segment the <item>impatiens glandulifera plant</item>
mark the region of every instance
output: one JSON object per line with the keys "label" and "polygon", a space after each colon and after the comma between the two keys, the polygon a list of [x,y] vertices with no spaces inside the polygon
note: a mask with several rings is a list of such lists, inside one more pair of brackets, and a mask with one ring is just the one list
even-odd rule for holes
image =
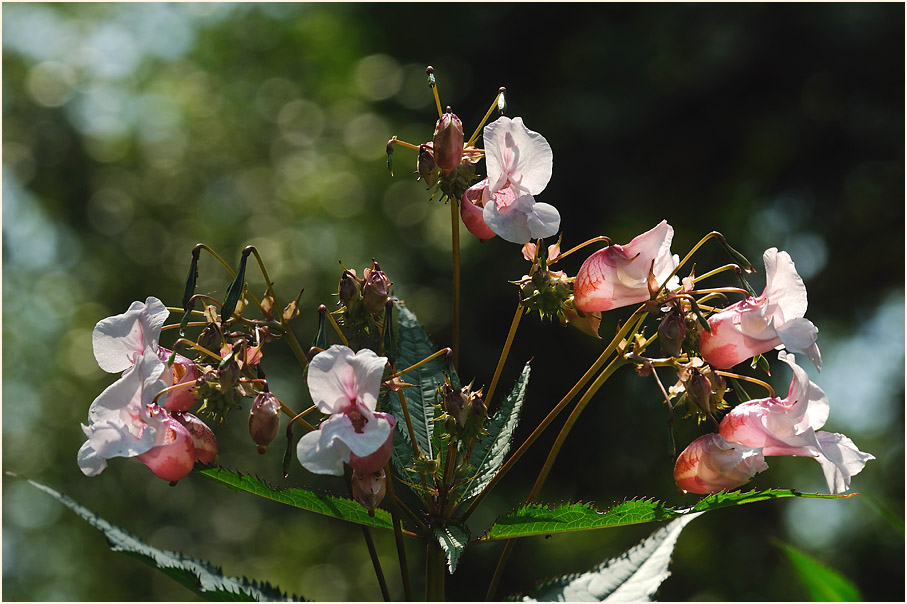
{"label": "impatiens glandulifera plant", "polygon": [[[497,566],[469,582],[487,581],[487,599],[500,598],[499,582],[516,538],[617,527],[644,522],[671,521],[637,546],[585,573],[519,586],[526,599],[649,599],[664,581],[675,542],[686,523],[712,509],[787,497],[846,498],[852,479],[873,456],[860,451],[847,436],[820,431],[831,413],[826,395],[795,362],[794,353],[803,353],[820,368],[816,326],[806,319],[806,289],[788,253],[772,248],[765,252],[766,288],[758,297],[743,275],[756,271],[717,231],[706,234],[682,259],[670,251],[674,232],[666,219],[622,246],[601,235],[561,252],[563,235],[546,244],[561,228],[558,210],[534,199],[552,184],[553,149],[542,135],[529,129],[521,117],[488,119],[505,108],[503,87],[469,138],[452,109],[442,110],[433,69],[426,70],[439,114],[430,140],[417,145],[390,138],[387,149],[391,175],[397,145],[413,151],[417,176],[450,209],[452,262],[451,346],[437,348],[408,307],[391,292],[393,283],[376,261],[361,273],[344,267],[339,276],[335,311],[321,303],[308,350],[295,337],[300,297],[282,306],[258,250],[246,247],[235,269],[204,243],[194,248],[181,306],[167,307],[154,296],[98,323],[93,335],[94,354],[102,370],[122,375],[91,404],[77,463],[86,476],[98,476],[113,457],[136,457],[161,478],[175,484],[193,470],[217,484],[361,526],[383,599],[391,596],[370,531],[393,531],[403,593],[414,600],[406,539],[424,543],[425,600],[444,600],[446,583],[469,548],[505,540]],[[709,428],[676,458],[674,476],[679,491],[706,495],[679,509],[651,497],[675,485],[652,484],[653,493],[607,507],[578,503],[535,503],[575,423],[605,384],[623,366],[658,385],[672,423],[677,412]],[[527,273],[504,286],[518,288],[516,309],[496,366],[465,381],[459,374],[459,220],[472,235],[528,260]],[[596,337],[601,351],[581,377],[526,438],[517,438],[520,417],[534,371],[527,359],[512,390],[499,390],[499,381],[523,317],[529,314],[578,328],[575,337]],[[149,547],[48,488],[36,484],[104,532],[114,546],[167,571],[204,598],[288,599],[271,586],[223,576],[209,564]],[[270,455],[285,480],[295,457],[305,471],[337,477],[348,496],[340,497],[299,486],[273,485],[257,477],[215,465],[218,445],[211,429],[248,404],[249,452]],[[570,411],[525,497],[489,526],[476,524],[472,513],[568,407]],[[734,491],[768,468],[766,456],[806,456],[820,461],[830,494],[805,494],[789,489]],[[301,410],[288,407],[272,390],[265,371],[265,346],[284,340],[300,365],[299,380],[312,404]],[[223,300],[195,292],[203,250],[230,272]],[[772,348],[794,374],[786,399],[754,373]],[[732,262],[697,275],[689,267],[696,250],[713,239],[729,253]],[[260,299],[248,288],[246,266],[253,255],[267,286]],[[622,312],[615,335],[601,331],[604,312]],[[733,274],[741,284],[703,287],[703,280]],[[563,261],[594,243],[602,246],[571,266]],[[743,390],[744,381],[768,392],[764,399],[751,399]],[[178,332],[169,349],[159,345],[163,332]],[[181,321],[164,325],[171,312],[182,314]]]}

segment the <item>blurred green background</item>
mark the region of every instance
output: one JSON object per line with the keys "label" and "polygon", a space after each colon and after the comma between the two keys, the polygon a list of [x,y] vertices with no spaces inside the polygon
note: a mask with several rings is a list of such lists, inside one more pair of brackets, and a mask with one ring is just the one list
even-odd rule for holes
{"label": "blurred green background", "polygon": [[[673,251],[682,255],[707,231],[719,230],[761,269],[761,251],[772,245],[790,251],[810,293],[808,317],[819,326],[825,369],[810,376],[828,393],[832,411],[826,429],[843,432],[876,457],[853,482],[861,496],[839,501],[779,501],[714,512],[694,522],[681,537],[661,600],[800,600],[807,596],[772,538],[793,544],[852,579],[869,600],[904,600],[904,5],[896,4],[573,5],[467,4],[3,4],[3,467],[46,483],[159,548],[178,550],[315,600],[374,600],[380,598],[359,529],[229,491],[191,474],[172,489],[133,460],[114,460],[100,478],[85,478],[74,463],[89,403],[115,378],[100,371],[92,357],[90,335],[95,322],[151,295],[178,306],[194,243],[206,242],[235,264],[244,245],[256,244],[284,301],[305,287],[295,331],[304,343],[313,337],[317,304],[331,304],[342,262],[361,271],[375,257],[440,345],[450,344],[449,215],[409,173],[415,154],[398,149],[393,179],[387,173],[383,149],[391,134],[415,143],[430,139],[436,114],[423,69],[435,65],[441,97],[472,131],[500,86],[508,87],[508,112],[548,138],[556,156],[553,179],[539,199],[559,207],[567,246],[603,233],[623,244],[665,217],[676,229]],[[56,502],[18,480],[3,476],[3,598],[7,600],[185,600],[192,594],[134,559],[109,552],[103,537]],[[685,505],[672,482],[664,408],[655,385],[628,372],[609,382],[575,428],[541,497],[550,502],[581,499],[602,505],[639,495]],[[488,384],[517,300],[513,281],[527,268],[516,246],[496,239],[480,245],[463,230],[463,377]],[[512,384],[525,360],[535,358],[520,442],[595,358],[602,345],[576,331],[524,319],[501,386]],[[647,526],[521,541],[508,565],[500,595],[526,592],[541,578],[586,570],[655,530]],[[288,480],[281,478],[282,445],[259,457],[248,438],[246,414],[217,429],[222,463],[286,485],[306,484],[342,493],[341,480],[314,477],[294,463]],[[477,533],[524,496],[554,437],[544,436],[471,519]],[[481,600],[501,547],[494,545],[469,549],[448,586],[449,599]],[[774,458],[752,486],[824,490],[820,466],[808,459]],[[303,406],[300,376],[284,344],[265,350],[271,387],[294,408]],[[199,290],[222,296],[230,277],[209,257],[203,256]],[[394,597],[402,597],[391,535],[375,534]],[[696,259],[701,268],[725,263],[724,253],[710,243]],[[684,422],[675,430],[679,447],[709,429]],[[418,587],[422,552],[410,543],[410,564]],[[782,368],[772,379],[784,393],[791,375]],[[582,257],[559,267],[574,275]],[[265,288],[253,271],[252,290]]]}

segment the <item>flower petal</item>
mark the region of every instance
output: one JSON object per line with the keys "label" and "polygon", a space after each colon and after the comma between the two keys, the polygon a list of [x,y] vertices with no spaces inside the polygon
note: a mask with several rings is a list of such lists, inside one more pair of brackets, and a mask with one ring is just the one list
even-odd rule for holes
{"label": "flower petal", "polygon": [[875,459],[873,455],[862,452],[858,449],[851,439],[842,434],[819,431],[817,435],[821,453],[816,459],[821,464],[827,483],[829,492],[833,494],[843,493],[850,488],[851,477],[862,471],[867,461]]}
{"label": "flower petal", "polygon": [[469,232],[483,241],[495,237],[496,233],[490,229],[484,220],[483,213],[483,196],[488,195],[487,191],[488,187],[488,180],[487,178],[466,190],[462,197],[460,207],[462,220]]}
{"label": "flower petal", "polygon": [[536,195],[542,192],[550,180],[553,166],[553,153],[546,139],[540,134],[530,130],[525,126],[521,117],[512,118],[502,117],[484,127],[483,136],[485,142],[486,162],[490,192],[493,194],[510,182],[515,189],[525,194]]}
{"label": "flower petal", "polygon": [[319,429],[304,435],[297,444],[297,457],[303,467],[316,474],[343,475],[343,463],[349,459],[350,450],[342,441]]}
{"label": "flower petal", "polygon": [[812,322],[804,318],[800,317],[788,321],[781,325],[776,327],[776,331],[781,341],[788,351],[802,353],[813,362],[819,371],[822,367],[821,354],[816,343],[818,334],[818,329]]}
{"label": "flower petal", "polygon": [[559,213],[555,207],[549,204],[537,202],[532,205],[530,212],[527,215],[527,225],[531,235],[532,239],[537,239],[549,237],[554,235],[558,232],[560,224],[560,217]]}
{"label": "flower petal", "polygon": [[682,491],[702,494],[713,493],[737,487],[749,481],[757,473],[768,469],[760,448],[753,448],[737,443],[729,443],[720,434],[712,433],[696,439],[679,455],[675,465],[674,474],[675,482]]}
{"label": "flower petal", "polygon": [[128,369],[133,363],[136,357],[149,347],[156,351],[162,326],[169,314],[164,304],[156,297],[148,297],[144,303],[136,301],[132,303],[126,313],[106,318],[98,322],[93,330],[92,339],[94,354],[99,365],[105,372],[116,373]]}
{"label": "flower petal", "polygon": [[486,224],[490,229],[502,238],[512,243],[525,244],[533,238],[528,225],[528,216],[521,208],[526,207],[527,201],[523,199],[518,207],[515,203],[501,208],[495,201],[486,203],[483,210],[483,217]]}
{"label": "flower petal", "polygon": [[330,414],[341,413],[355,408],[357,401],[374,411],[382,375],[387,361],[386,357],[380,357],[367,348],[355,353],[347,346],[333,345],[329,349],[317,354],[309,365],[307,382],[313,401],[323,413]]}
{"label": "flower petal", "polygon": [[770,248],[763,253],[766,275],[766,287],[761,297],[767,299],[772,309],[772,315],[777,326],[793,319],[803,317],[807,309],[807,297],[806,288],[802,279],[797,272],[793,261],[788,253],[784,251],[779,251],[775,248]]}

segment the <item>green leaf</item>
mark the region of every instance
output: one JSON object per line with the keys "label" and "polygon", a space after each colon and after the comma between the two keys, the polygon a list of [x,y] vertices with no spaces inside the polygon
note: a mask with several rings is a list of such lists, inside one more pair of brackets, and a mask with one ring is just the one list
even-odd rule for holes
{"label": "green leaf", "polygon": [[455,572],[460,556],[463,551],[466,547],[469,540],[469,535],[468,530],[465,526],[458,524],[448,524],[447,526],[434,527],[434,533],[438,541],[448,560],[448,568],[451,575]]}
{"label": "green leaf", "polygon": [[[435,455],[435,444],[432,440],[437,388],[444,383],[444,375],[448,374],[454,387],[460,388],[458,378],[443,358],[439,358],[403,375],[404,380],[417,386],[404,388],[404,394],[417,443],[425,456],[433,459]],[[397,334],[397,369],[405,369],[435,353],[437,349],[413,313],[398,301],[399,320]],[[388,396],[392,412],[397,421],[397,431],[405,443],[409,443],[409,436],[399,399],[395,396]],[[394,456],[396,462],[401,465],[400,469],[411,466],[412,446],[404,447],[395,443]]]}
{"label": "green leaf", "polygon": [[530,363],[527,362],[514,387],[492,419],[486,422],[485,427],[488,434],[479,438],[470,456],[469,464],[477,470],[473,478],[464,486],[463,501],[470,499],[483,490],[501,468],[509,451],[513,435],[518,423],[530,373]]}
{"label": "green leaf", "polygon": [[620,556],[607,560],[587,573],[565,576],[549,581],[536,588],[530,598],[524,598],[524,601],[603,601],[622,602],[651,601],[657,590],[670,574],[668,569],[675,544],[683,528],[702,512],[687,515],[671,522]]}
{"label": "green leaf", "polygon": [[830,601],[841,602],[862,600],[859,589],[850,581],[838,572],[829,568],[809,555],[787,544],[777,541],[775,543],[785,554],[793,566],[798,578],[806,590],[812,601]]}
{"label": "green leaf", "polygon": [[25,479],[29,483],[55,498],[104,534],[112,551],[126,553],[159,570],[179,582],[199,596],[210,601],[301,601],[296,596],[289,597],[277,588],[269,584],[242,578],[236,578],[223,575],[220,569],[207,562],[193,558],[180,553],[157,549],[148,545],[136,537],[103,519],[77,503],[70,498],[40,483]]}
{"label": "green leaf", "polygon": [[357,502],[352,500],[315,492],[300,488],[279,488],[272,486],[260,478],[235,472],[221,467],[203,469],[197,473],[234,490],[254,494],[267,499],[305,510],[357,524],[392,530],[393,526],[390,514],[382,509],[376,509],[373,517],[368,515],[367,510]]}
{"label": "green leaf", "polygon": [[724,492],[707,496],[690,508],[673,508],[658,500],[631,500],[616,504],[606,510],[600,510],[590,503],[571,503],[554,506],[539,504],[523,505],[499,518],[480,540],[486,541],[606,528],[679,518],[691,513],[741,505],[767,500],[793,497],[833,499],[847,498],[854,494],[836,495],[806,494],[791,490],[769,489],[764,491],[736,492]]}

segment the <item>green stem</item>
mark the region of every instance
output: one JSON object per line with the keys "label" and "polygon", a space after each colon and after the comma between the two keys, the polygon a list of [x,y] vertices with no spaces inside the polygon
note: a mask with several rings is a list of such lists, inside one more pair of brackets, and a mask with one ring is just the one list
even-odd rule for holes
{"label": "green stem", "polygon": [[380,563],[375,546],[368,527],[364,525],[360,525],[362,530],[379,585],[384,601],[388,602],[391,600],[387,584]]}
{"label": "green stem", "polygon": [[460,295],[460,265],[459,218],[456,199],[450,199],[449,203],[451,211],[452,262],[452,298],[453,296],[452,337],[453,363],[455,370],[459,370],[459,337],[460,315],[459,303]]}
{"label": "green stem", "polygon": [[495,109],[498,105],[500,96],[503,92],[503,89],[501,89],[483,118],[471,136],[465,144],[466,147],[472,146],[478,138],[479,134],[487,121]]}
{"label": "green stem", "polygon": [[504,365],[508,356],[511,347],[524,310],[519,303],[506,339],[488,391],[485,396],[485,400],[486,406],[490,404],[501,374]]}
{"label": "green stem", "polygon": [[405,551],[405,545],[402,534],[401,525],[393,483],[394,478],[391,474],[391,468],[389,463],[385,469],[388,500],[388,505],[392,518],[395,541],[403,586],[406,601],[413,601],[411,584],[409,577],[407,561]]}
{"label": "green stem", "polygon": [[425,577],[426,591],[426,602],[440,602],[444,601],[445,565],[444,555],[439,544],[433,539],[428,539],[426,545],[426,573]]}

